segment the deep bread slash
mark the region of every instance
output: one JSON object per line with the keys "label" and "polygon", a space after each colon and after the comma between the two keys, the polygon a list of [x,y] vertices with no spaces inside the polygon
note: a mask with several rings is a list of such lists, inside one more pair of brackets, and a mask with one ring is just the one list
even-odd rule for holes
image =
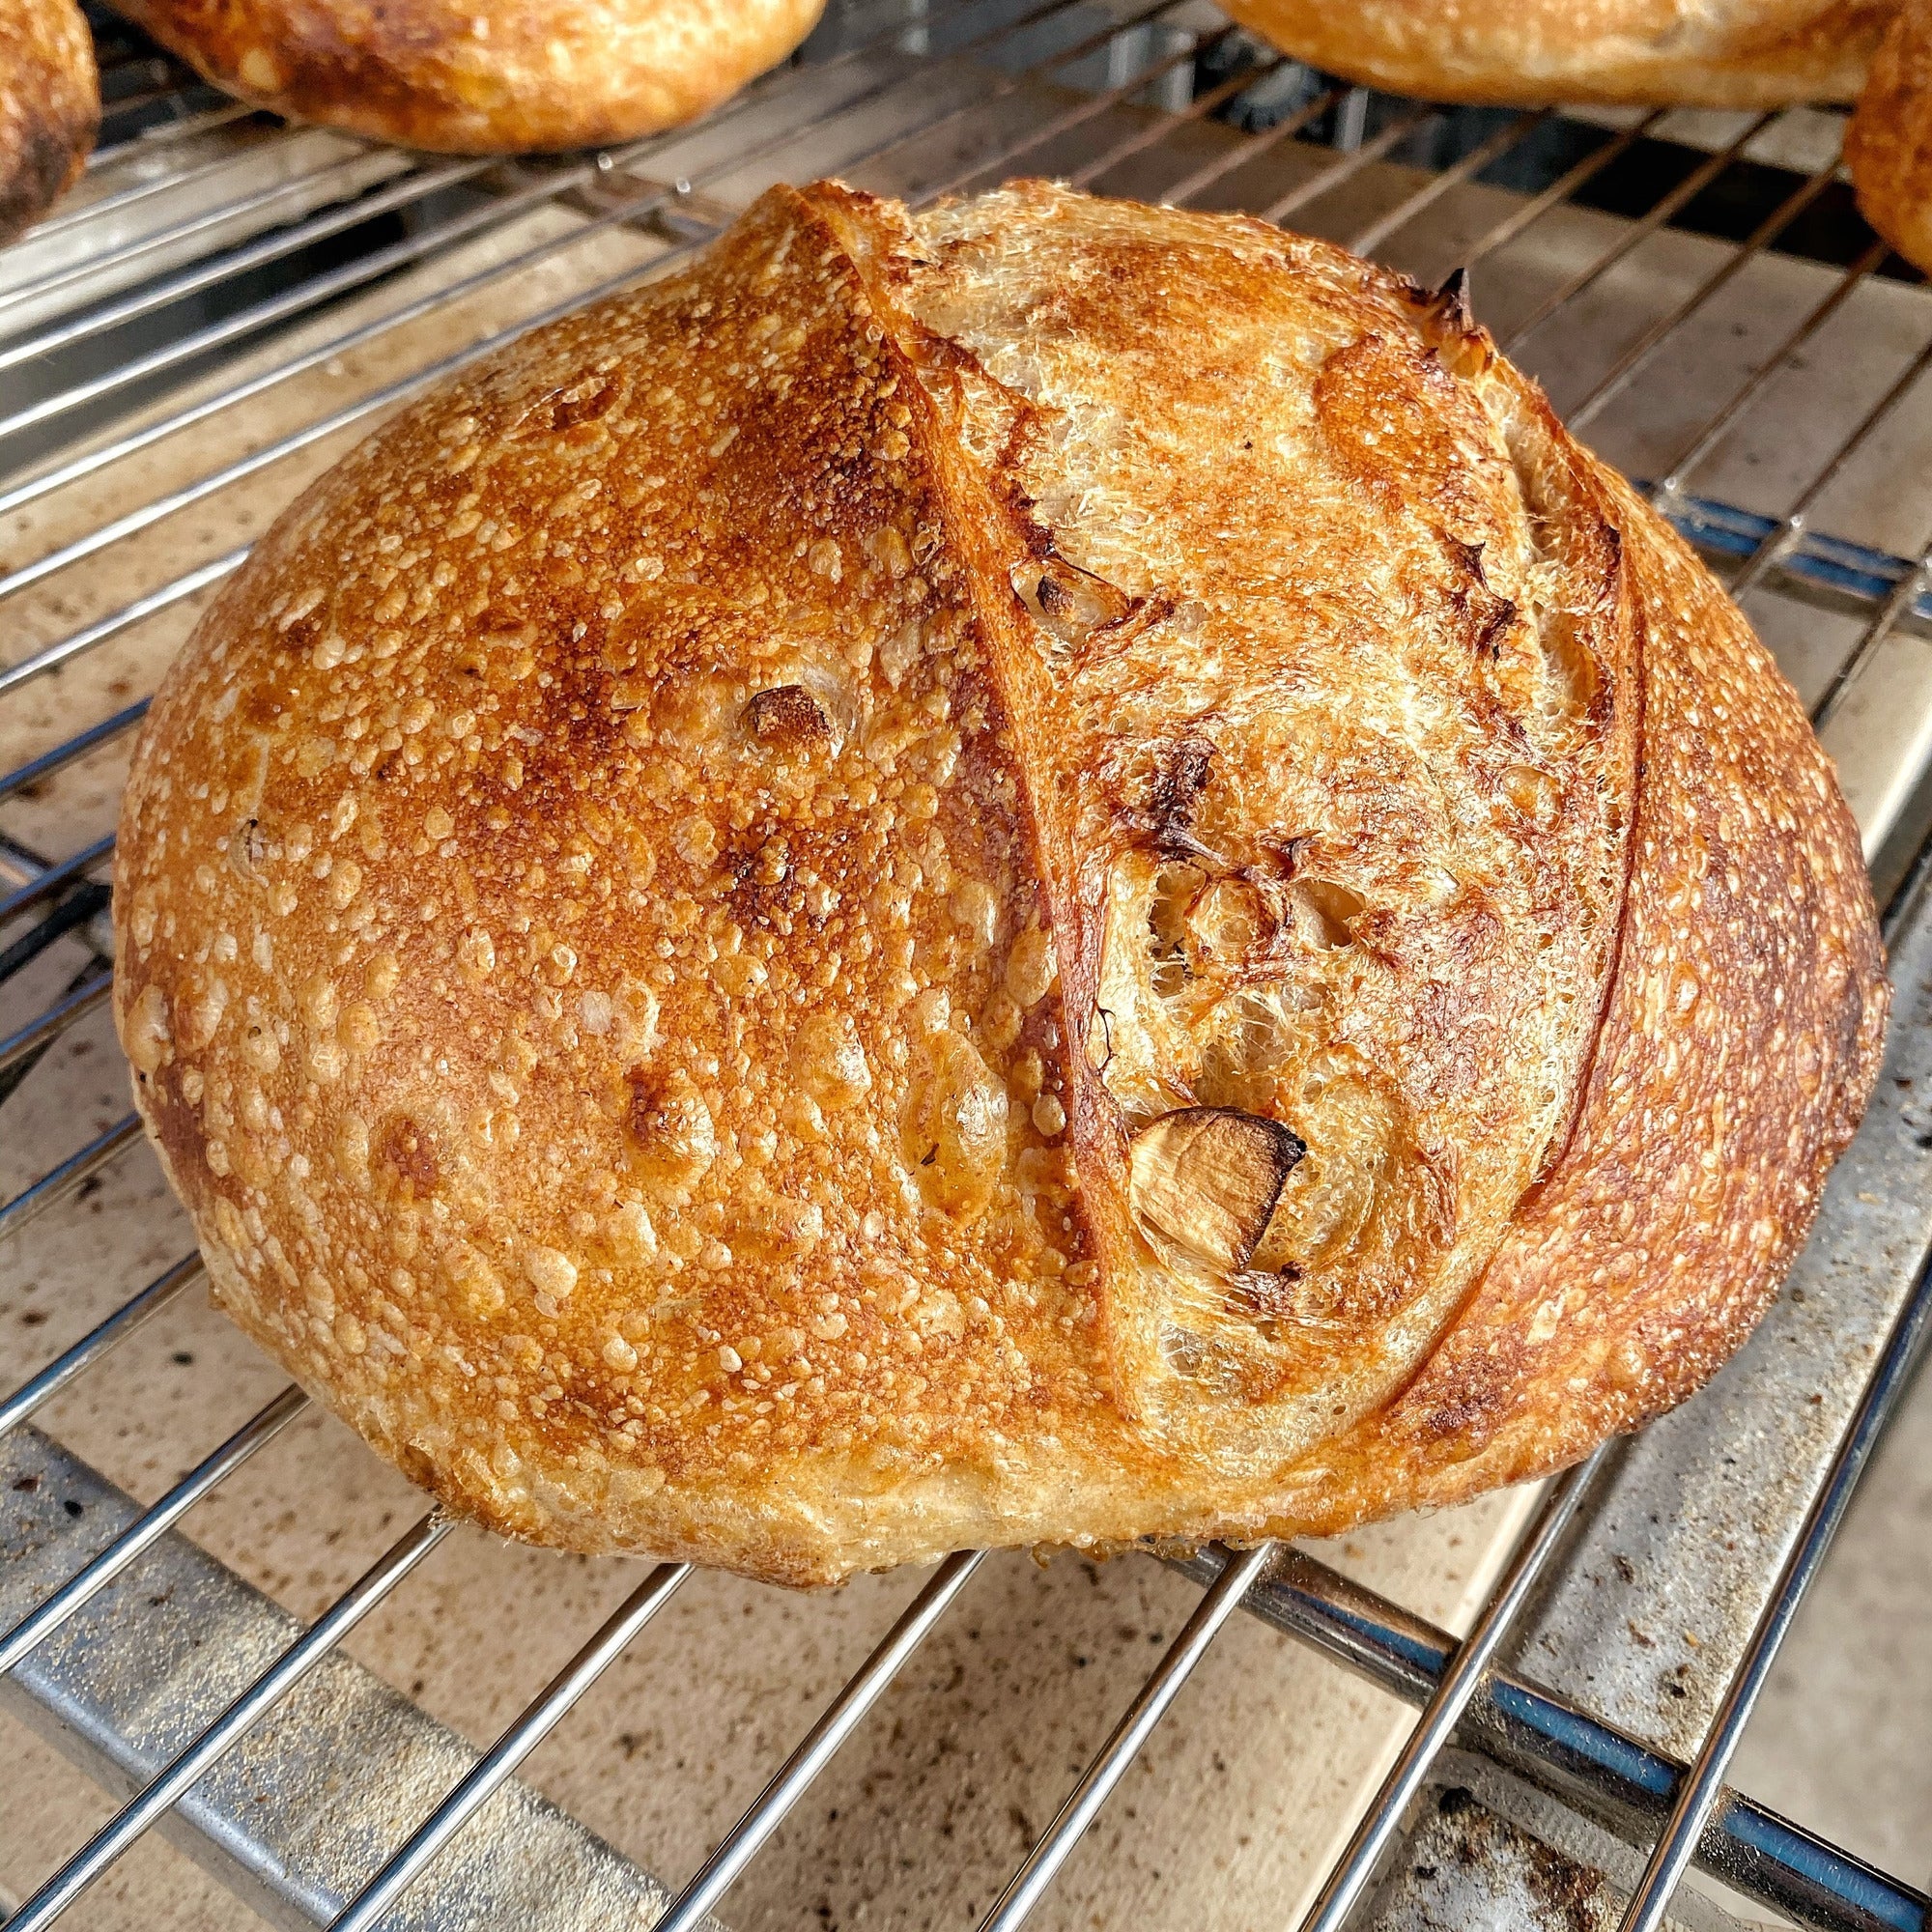
{"label": "deep bread slash", "polygon": [[155,700],[126,796],[118,855],[116,1013],[145,1120],[197,1228],[221,1304],[307,1386],[447,1503],[510,1534],[584,1550],[635,1548],[801,1584],[983,1545],[1122,1546],[1324,1532],[1553,1469],[1689,1395],[1748,1333],[1797,1247],[1874,1079],[1889,994],[1856,831],[1796,697],[1719,586],[1648,506],[1577,444],[1450,293],[1436,298],[1330,246],[1242,218],[1134,207],[1031,183],[923,214],[829,184],[773,190],[687,269],[536,333],[412,407],[307,491],[210,610]]}

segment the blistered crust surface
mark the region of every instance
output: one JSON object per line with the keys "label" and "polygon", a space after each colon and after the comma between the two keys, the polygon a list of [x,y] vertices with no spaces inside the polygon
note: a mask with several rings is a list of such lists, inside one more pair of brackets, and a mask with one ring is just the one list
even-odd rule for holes
{"label": "blistered crust surface", "polygon": [[1592,101],[1758,108],[1854,98],[1897,0],[1369,0],[1343,8],[1321,0],[1232,0],[1228,13],[1287,52],[1352,79],[1434,98],[1492,102]]}
{"label": "blistered crust surface", "polygon": [[74,0],[0,0],[0,244],[11,240],[33,221],[78,177],[93,144],[100,114],[92,38]]}
{"label": "blistered crust surface", "polygon": [[386,430],[298,503],[221,603],[163,694],[128,794],[125,1014],[145,1111],[228,1271],[223,1293],[242,1318],[427,1480],[507,1528],[760,1560],[758,1512],[808,1520],[828,1467],[845,1493],[999,1454],[1007,1431],[1028,1445],[1105,1395],[1091,1379],[1092,1276],[1050,1103],[1063,1052],[1017,788],[946,511],[928,473],[923,398],[858,298],[852,270],[794,197],[773,195],[699,270],[568,323]]}
{"label": "blistered crust surface", "polygon": [[[799,1583],[971,1545],[1277,1534],[1342,1523],[1548,1467],[1693,1387],[1743,1336],[1803,1230],[1873,1075],[1885,994],[1856,837],[1796,701],[1706,573],[1557,424],[1463,314],[1334,250],[1241,221],[1123,208],[1027,185],[923,220],[835,186],[773,192],[689,271],[537,334],[385,428],[295,505],[211,611],[155,703],[123,808],[116,1011],[141,1107],[236,1318],[384,1451],[455,1505],[516,1535],[692,1556]],[[1231,1256],[1173,1245],[1186,1176],[1166,1175],[1159,1226],[1135,1195],[1135,1136],[1190,1104],[1240,1122],[1279,1201]]]}
{"label": "blistered crust surface", "polygon": [[794,49],[816,22],[824,0],[126,0],[122,10],[221,87],[263,108],[407,146],[457,153],[524,153],[611,143],[677,125],[702,113]]}

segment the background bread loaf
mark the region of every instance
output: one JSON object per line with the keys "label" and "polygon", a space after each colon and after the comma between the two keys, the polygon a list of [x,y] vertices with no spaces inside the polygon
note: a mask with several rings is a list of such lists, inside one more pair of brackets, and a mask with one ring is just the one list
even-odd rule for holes
{"label": "background bread loaf", "polygon": [[1853,99],[1898,0],[1369,0],[1340,8],[1321,0],[1231,0],[1227,12],[1276,44],[1316,66],[1391,90],[1454,100],[1540,103],[1565,101],[1760,108]]}
{"label": "background bread loaf", "polygon": [[1932,269],[1932,7],[1919,0],[1902,0],[1878,49],[1846,133],[1845,157],[1852,170],[1861,212],[1903,255],[1924,269]]}
{"label": "background bread loaf", "polygon": [[99,119],[99,88],[91,33],[74,0],[0,0],[0,244],[12,239],[34,220],[78,177],[91,151]]}
{"label": "background bread loaf", "polygon": [[119,9],[224,90],[275,112],[410,147],[463,153],[525,153],[619,142],[682,123],[711,108],[799,45],[822,13],[823,0],[118,0]]}
{"label": "background bread loaf", "polygon": [[1362,83],[1446,100],[1537,105],[1567,101],[1763,109],[1811,102],[1858,101],[1844,148],[1862,211],[1881,235],[1917,266],[1932,271],[1932,163],[1927,160],[1928,77],[1932,77],[1932,10],[1920,0],[1375,0],[1341,8],[1317,0],[1229,0],[1230,14],[1293,56]]}
{"label": "background bread loaf", "polygon": [[806,1583],[972,1544],[1122,1544],[1326,1529],[1550,1468],[1690,1391],[1748,1329],[1803,1232],[1873,1077],[1887,997],[1857,838],[1794,696],[1710,578],[1647,508],[1572,441],[1459,303],[1268,226],[1021,186],[922,216],[825,185],[773,191],[690,270],[536,334],[394,420],[293,507],[212,609],[155,702],[126,798],[119,856],[117,1015],[145,1116],[236,1319],[418,1481],[502,1530],[581,1548],[639,1548]]}

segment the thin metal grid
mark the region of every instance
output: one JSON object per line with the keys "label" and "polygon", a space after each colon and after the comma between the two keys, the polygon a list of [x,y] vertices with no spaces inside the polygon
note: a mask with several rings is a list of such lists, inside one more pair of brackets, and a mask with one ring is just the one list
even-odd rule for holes
{"label": "thin metal grid", "polygon": [[142,1516],[32,1612],[0,1636],[0,1676],[5,1674],[118,1577],[169,1529],[271,1439],[307,1406],[308,1397],[293,1384],[282,1391],[178,1482]]}
{"label": "thin metal grid", "polygon": [[1813,1503],[1773,1597],[1751,1636],[1701,1751],[1679,1787],[1673,1807],[1620,1924],[1620,1932],[1659,1932],[1722,1790],[1722,1779],[1806,1587],[1817,1573],[1891,1407],[1905,1385],[1932,1311],[1932,1295],[1921,1292],[1902,1311],[1832,1465],[1827,1484]]}
{"label": "thin metal grid", "polygon": [[0,327],[4,327],[8,311],[23,307],[96,277],[104,269],[121,270],[147,256],[177,248],[234,220],[268,213],[313,191],[318,185],[326,190],[339,185],[345,189],[365,171],[372,149],[364,146],[329,164],[316,175],[278,182],[128,242],[108,259],[78,262],[19,284],[0,296]]}
{"label": "thin metal grid", "polygon": [[1214,1639],[1232,1619],[1272,1555],[1271,1546],[1262,1545],[1230,1558],[1152,1673],[1148,1677],[1035,1846],[980,1923],[980,1932],[1013,1932],[1035,1909],[1078,1841],[1096,1817]]}
{"label": "thin metal grid", "polygon": [[[1722,1716],[1689,1775],[1627,1925],[1651,1932],[1700,1841],[1747,1806],[1719,1782],[1756,1687],[1895,1391],[1928,1298],[1922,1287],[1903,1314]],[[1459,1712],[1504,1681],[1485,1674],[1603,1455],[1562,1484],[1464,1644],[1454,1653],[1440,1640],[1428,1707],[1407,1751],[1335,1873],[1315,1922],[1337,1926]],[[1019,1924],[1232,1610],[1244,1604],[1267,1614],[1268,1577],[1287,1553],[1263,1548],[1226,1561],[1193,1617],[983,1923],[1006,1930]],[[47,1924],[197,1775],[430,1549],[445,1525],[425,1518],[28,1906],[19,1923]],[[916,1601],[670,1911],[679,1928],[694,1922],[726,1889],[959,1592],[979,1558],[952,1558]],[[430,1817],[338,1922],[357,1928],[374,1922],[684,1578],[678,1565],[649,1577]],[[399,399],[544,321],[610,290],[660,271],[696,247],[702,233],[643,266],[445,359],[0,580],[0,599],[100,552],[128,534]],[[299,1391],[285,1390],[0,1642],[0,1670],[9,1667],[159,1536],[300,1409]],[[1786,361],[1881,264],[1883,251],[1866,249],[1843,280],[1697,430],[1654,494],[1665,509],[1695,526],[1712,509],[1684,495],[1684,480]],[[1824,190],[1832,169],[1818,169],[1790,194],[1668,317],[1660,320],[1577,407],[1583,419],[1606,405],[1656,351]],[[23,1419],[198,1278],[198,1262],[184,1258],[0,1407],[0,1434]],[[1763,115],[1672,188],[1620,239],[1547,299],[1510,335],[1511,348],[1556,316],[1650,234],[1666,224],[1776,121]],[[1752,583],[1781,566],[1802,543],[1806,509],[1916,384],[1932,353],[1929,345],[1760,541],[1746,567]],[[218,580],[246,554],[242,550],[195,570],[17,665],[0,681],[0,696]],[[1527,138],[1548,117],[1523,114],[1355,234],[1355,244],[1374,247]],[[1128,99],[1198,49],[1170,54],[915,198],[923,203],[1001,168]],[[1440,111],[1420,103],[1400,113],[1264,211],[1279,220],[1333,191],[1397,150]],[[133,1117],[119,1122],[0,1209],[0,1237],[45,1209],[133,1142]],[[1827,714],[1899,618],[1917,611],[1932,557],[1888,559],[1892,582],[1819,706]],[[1465,265],[1527,230],[1646,133],[1656,115],[1619,134],[1490,230],[1463,256]],[[50,865],[25,865],[23,882],[0,905],[1,921],[70,890],[111,852],[111,838]],[[1336,105],[1336,88],[1169,190],[1182,204]],[[1151,133],[1145,128],[1082,163],[1084,183],[1233,98],[1280,63],[1266,59]],[[46,777],[131,727],[145,699],[0,779],[0,799]],[[74,991],[0,1044],[0,1067],[30,1059],[102,997],[95,982]],[[1032,67],[992,81],[985,98],[997,99],[1169,13],[1171,6],[1146,7]],[[685,205],[701,179],[624,199],[569,236],[512,259],[524,266],[602,227]],[[181,281],[198,289],[292,251],[273,236],[236,252],[238,264],[206,266]],[[386,209],[481,170],[423,170],[356,207]],[[967,43],[956,53],[985,52],[1023,29],[1069,12],[1070,0],[1055,0]],[[849,157],[848,167],[927,138],[971,109],[955,108]],[[512,192],[504,205],[516,212],[584,184],[583,166]],[[486,225],[479,211],[448,224],[394,262],[417,259]],[[0,437],[79,405],[77,389],[0,422]],[[267,305],[248,325],[204,341],[204,350],[312,305],[291,297]],[[71,466],[8,493],[0,507],[16,507],[75,479]],[[791,76],[781,77],[741,103],[748,112],[781,97]],[[353,226],[353,211],[331,211],[303,240]],[[1925,1901],[1895,1882],[1890,1894],[1922,1917]],[[221,110],[175,123],[176,129],[238,117]],[[780,134],[757,152],[778,152],[813,124]],[[1348,1593],[1331,1585],[1308,1594],[1332,1608]],[[161,425],[151,440],[202,416],[187,411]],[[146,313],[176,296],[122,304],[125,314]],[[367,326],[371,335],[398,327],[413,308]],[[257,393],[246,385],[223,393],[221,408]],[[850,60],[885,46],[889,34],[838,59]],[[1401,1613],[1381,1605],[1385,1629],[1401,1622]],[[1201,47],[1225,41],[1225,29],[1202,36]],[[655,146],[645,142],[624,155],[641,160]],[[882,82],[867,99],[893,91],[902,78]]]}
{"label": "thin metal grid", "polygon": [[719,1901],[933,1629],[982,1560],[983,1552],[967,1550],[944,1559],[932,1577],[801,1742],[786,1762],[669,1907],[659,1932],[690,1932]]}
{"label": "thin metal grid", "polygon": [[182,112],[166,123],[98,144],[87,159],[84,172],[91,173],[111,166],[120,166],[138,156],[144,159],[178,142],[251,118],[257,111],[240,102],[226,102],[197,113]]}
{"label": "thin metal grid", "polygon": [[35,1932],[53,1923],[99,1876],[172,1806],[256,1722],[285,1697],[371,1611],[427,1557],[455,1525],[450,1519],[434,1510],[418,1520],[157,1776],[126,1804],[7,1921],[13,1932]]}
{"label": "thin metal grid", "polygon": [[1308,1916],[1305,1932],[1341,1932],[1400,1824],[1498,1654],[1546,1564],[1551,1560],[1591,1481],[1609,1459],[1611,1444],[1605,1442],[1583,1463],[1565,1472],[1551,1487],[1537,1519],[1467,1635],[1463,1639],[1406,1742]]}

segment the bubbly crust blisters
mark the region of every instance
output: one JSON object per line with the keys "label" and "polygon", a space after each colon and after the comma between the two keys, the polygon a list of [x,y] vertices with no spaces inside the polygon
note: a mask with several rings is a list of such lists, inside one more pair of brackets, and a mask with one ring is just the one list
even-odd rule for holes
{"label": "bubbly crust blisters", "polygon": [[804,1583],[976,1544],[1121,1544],[1325,1529],[1548,1469],[1689,1392],[1747,1332],[1799,1239],[1873,1078],[1887,996],[1855,831],[1793,696],[1723,595],[1648,509],[1573,442],[1463,311],[1327,246],[1244,220],[1107,204],[1033,183],[917,219],[835,185],[774,190],[690,270],[547,329],[410,410],[309,491],[221,595],[156,699],[127,795],[120,846],[118,1017],[146,1118],[235,1317],[385,1453],[453,1504],[509,1532],[579,1548],[636,1548]]}

